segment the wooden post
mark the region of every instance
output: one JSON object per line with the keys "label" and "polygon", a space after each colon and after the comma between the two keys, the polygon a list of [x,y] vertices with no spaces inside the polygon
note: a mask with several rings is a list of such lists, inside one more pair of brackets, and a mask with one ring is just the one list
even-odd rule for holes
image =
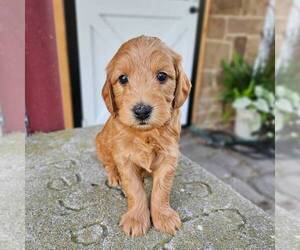
{"label": "wooden post", "polygon": [[65,128],[73,128],[73,112],[71,94],[70,78],[68,58],[67,45],[66,35],[65,20],[63,0],[52,0],[53,4],[53,9],[55,25],[55,29],[58,59],[59,69],[59,73],[61,92],[63,108],[63,112],[64,122]]}

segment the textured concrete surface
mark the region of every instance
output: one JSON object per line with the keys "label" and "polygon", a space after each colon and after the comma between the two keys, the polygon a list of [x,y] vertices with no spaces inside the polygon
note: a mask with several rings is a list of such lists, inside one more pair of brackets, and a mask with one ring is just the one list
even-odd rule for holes
{"label": "textured concrete surface", "polygon": [[20,133],[11,135],[0,138],[0,249],[9,250],[24,249],[25,231],[25,177],[25,135]]}
{"label": "textured concrete surface", "polygon": [[297,217],[293,216],[293,214],[282,208],[278,206],[276,206],[275,214],[276,218],[276,229],[275,227],[276,235],[275,237],[276,241],[276,249],[281,250],[296,250],[300,249],[300,222],[299,217]]}
{"label": "textured concrete surface", "polygon": [[[274,249],[275,240],[274,224],[272,218],[267,214],[237,193],[229,186],[210,174],[197,164],[182,156],[178,167],[171,197],[171,205],[178,211],[183,222],[183,228],[174,236],[160,233],[151,228],[147,235],[139,238],[129,238],[121,230],[118,225],[120,217],[126,210],[126,201],[121,191],[117,189],[112,189],[107,186],[105,172],[100,166],[96,158],[94,143],[94,138],[98,128],[71,130],[48,134],[38,134],[28,138],[26,144],[26,249],[192,249]],[[148,191],[151,185],[150,179],[146,181]]]}
{"label": "textured concrete surface", "polygon": [[295,217],[300,219],[300,162],[300,158],[290,157],[285,157],[279,158],[276,161],[276,205],[277,205],[283,208]]}
{"label": "textured concrete surface", "polygon": [[210,172],[228,184],[239,193],[266,211],[271,215],[274,215],[275,197],[275,159],[264,157],[261,155],[253,155],[257,158],[252,158],[248,152],[250,148],[241,148],[245,153],[240,153],[227,149],[219,149],[206,146],[203,142],[200,137],[186,129],[182,132],[180,147],[181,145],[181,152]]}

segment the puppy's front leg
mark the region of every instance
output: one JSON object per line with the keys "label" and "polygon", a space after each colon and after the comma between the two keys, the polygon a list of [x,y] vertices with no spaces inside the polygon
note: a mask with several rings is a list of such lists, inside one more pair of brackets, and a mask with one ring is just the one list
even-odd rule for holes
{"label": "puppy's front leg", "polygon": [[144,188],[141,175],[139,170],[134,164],[130,162],[126,162],[126,164],[118,167],[121,178],[122,187],[127,197],[128,210],[122,217],[120,222],[120,226],[122,226],[124,231],[127,235],[136,236],[140,236],[145,234],[148,230],[150,226],[150,215],[147,198],[147,195]]}
{"label": "puppy's front leg", "polygon": [[153,173],[153,184],[151,198],[151,213],[152,219],[154,226],[157,230],[171,234],[175,234],[177,229],[181,228],[181,221],[178,213],[171,208],[169,200],[173,180],[175,172],[175,168],[178,160],[173,157],[167,157]]}

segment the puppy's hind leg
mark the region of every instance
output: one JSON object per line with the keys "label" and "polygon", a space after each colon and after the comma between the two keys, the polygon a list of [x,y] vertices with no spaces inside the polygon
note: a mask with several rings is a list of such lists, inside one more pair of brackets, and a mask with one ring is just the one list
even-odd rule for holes
{"label": "puppy's hind leg", "polygon": [[117,169],[115,165],[110,163],[111,164],[107,164],[104,166],[106,170],[108,178],[108,185],[111,187],[117,187],[121,185],[121,179]]}
{"label": "puppy's hind leg", "polygon": [[120,177],[117,169],[112,159],[110,154],[105,146],[105,145],[103,142],[103,138],[101,138],[101,133],[99,133],[96,138],[96,148],[97,156],[100,162],[102,162],[103,165],[107,173],[108,179],[108,185],[112,187],[116,187],[120,185]]}

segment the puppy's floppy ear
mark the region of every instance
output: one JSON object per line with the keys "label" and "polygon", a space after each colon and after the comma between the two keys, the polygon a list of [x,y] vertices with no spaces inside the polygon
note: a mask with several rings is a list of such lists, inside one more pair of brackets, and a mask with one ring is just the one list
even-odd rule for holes
{"label": "puppy's floppy ear", "polygon": [[113,88],[111,82],[107,76],[107,78],[104,85],[102,89],[102,96],[106,105],[106,106],[108,110],[112,115],[116,115],[117,109],[114,98]]}
{"label": "puppy's floppy ear", "polygon": [[190,92],[191,87],[191,83],[189,79],[185,73],[181,64],[181,58],[182,57],[178,56],[175,64],[176,74],[177,74],[176,79],[176,87],[174,95],[173,106],[173,108],[177,108],[181,107],[187,98]]}

